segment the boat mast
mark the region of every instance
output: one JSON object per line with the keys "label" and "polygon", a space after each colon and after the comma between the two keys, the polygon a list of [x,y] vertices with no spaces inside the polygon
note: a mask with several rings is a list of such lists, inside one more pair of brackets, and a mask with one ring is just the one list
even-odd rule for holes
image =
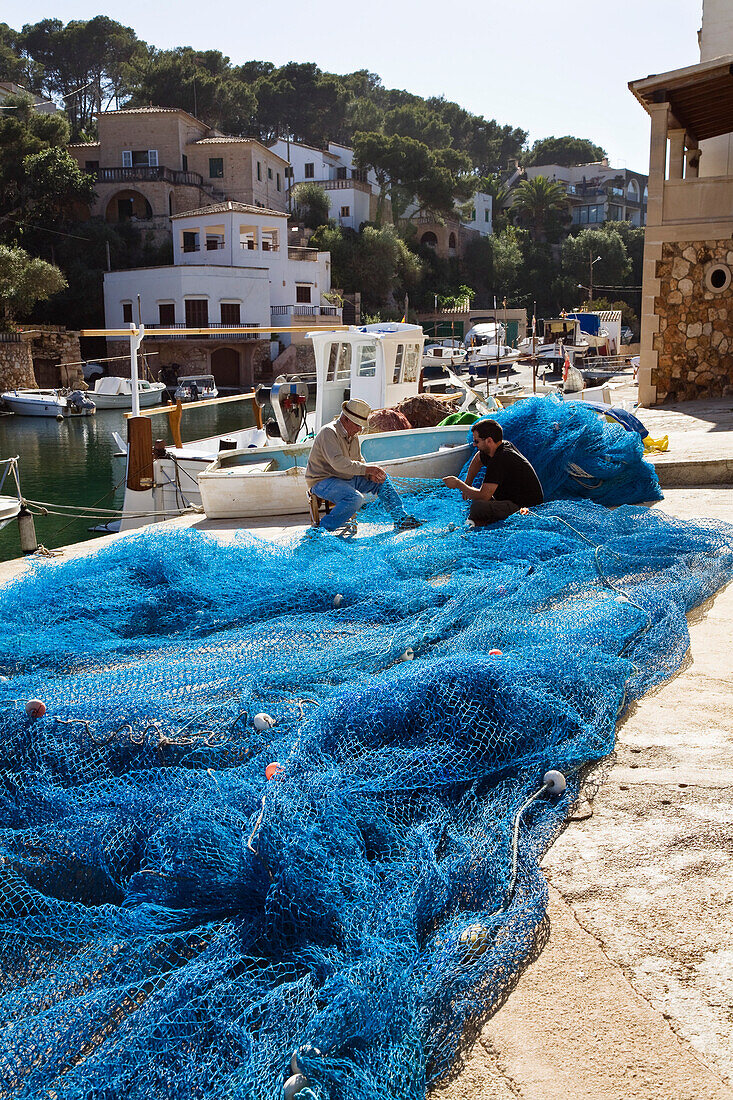
{"label": "boat mast", "polygon": [[144,335],[144,326],[140,321],[137,330],[132,322],[130,325],[130,351],[132,402],[132,413],[133,417],[140,417],[139,391],[138,380],[139,376],[138,371],[138,354]]}

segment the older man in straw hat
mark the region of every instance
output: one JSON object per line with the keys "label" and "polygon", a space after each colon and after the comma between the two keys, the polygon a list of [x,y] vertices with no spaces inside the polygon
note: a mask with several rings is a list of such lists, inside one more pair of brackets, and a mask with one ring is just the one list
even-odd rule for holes
{"label": "older man in straw hat", "polygon": [[351,399],[343,403],[340,417],[322,428],[314,440],[306,470],[306,480],[309,490],[334,505],[332,511],[321,520],[321,528],[331,531],[349,527],[351,518],[370,495],[376,494],[394,522],[395,530],[407,530],[419,527],[421,522],[406,513],[400,498],[383,469],[379,466],[366,464],[362,456],[358,436],[367,425],[371,408],[364,400]]}

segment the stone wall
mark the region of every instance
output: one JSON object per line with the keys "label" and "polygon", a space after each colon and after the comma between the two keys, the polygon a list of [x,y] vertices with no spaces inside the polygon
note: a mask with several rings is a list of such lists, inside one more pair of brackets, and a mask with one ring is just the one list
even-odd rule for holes
{"label": "stone wall", "polygon": [[[38,326],[23,336],[31,341],[31,352],[34,364],[35,381],[42,389],[44,386],[77,388],[84,380],[81,364],[82,357],[80,352],[79,333],[54,326]],[[41,371],[39,366],[43,363],[47,378],[40,377]]]}
{"label": "stone wall", "polygon": [[18,388],[35,388],[36,384],[34,374],[30,342],[23,340],[5,340],[0,335],[0,392]]}
{"label": "stone wall", "polygon": [[0,336],[0,391],[18,388],[48,388],[65,387],[76,388],[83,384],[79,334],[56,326],[38,326],[28,331]]}
{"label": "stone wall", "polygon": [[659,319],[659,331],[653,337],[653,348],[657,353],[657,367],[652,369],[652,384],[656,386],[656,400],[686,400],[733,395],[733,284],[731,280],[733,269],[733,240],[723,240],[663,243],[661,260],[656,264],[656,276],[660,281],[660,293],[655,299],[654,311]]}

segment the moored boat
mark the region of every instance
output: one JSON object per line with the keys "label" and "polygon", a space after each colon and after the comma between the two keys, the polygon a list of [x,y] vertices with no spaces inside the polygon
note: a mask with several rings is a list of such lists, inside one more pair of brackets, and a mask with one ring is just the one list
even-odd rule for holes
{"label": "moored boat", "polygon": [[[366,401],[373,409],[393,408],[402,400],[416,395],[425,337],[420,326],[393,323],[355,327],[339,332],[322,331],[309,333],[314,348],[317,381],[315,431],[339,415],[346,387],[351,397]],[[226,518],[307,513],[308,507],[305,473],[311,441],[289,446],[224,450],[198,478],[202,504],[208,518]],[[464,426],[445,426],[402,431],[370,433],[361,440],[364,458],[383,467],[391,476],[409,479],[438,478],[459,472],[471,454]]]}
{"label": "moored boat", "polygon": [[[128,410],[132,409],[132,382],[130,378],[110,376],[97,379],[93,390],[89,391],[87,395],[97,408],[101,410],[115,409]],[[140,407],[150,407],[161,404],[162,395],[166,388],[164,383],[139,380],[138,387],[139,403]]]}
{"label": "moored boat", "polygon": [[72,416],[93,414],[96,410],[94,404],[80,391],[65,392],[57,389],[32,389],[28,388],[4,392],[0,397],[8,409],[17,415],[62,419]]}
{"label": "moored boat", "polygon": [[[222,451],[211,465],[199,475],[199,490],[207,518],[212,519],[305,514],[309,509],[305,473],[311,442],[288,447]],[[458,474],[470,457],[472,447],[466,442],[467,430],[464,424],[438,428],[425,428],[366,435],[360,443],[364,461],[381,466],[390,477],[404,479],[434,479]]]}
{"label": "moored boat", "polygon": [[178,384],[174,394],[174,400],[184,402],[194,401],[217,398],[218,394],[214,376],[210,374],[182,376],[177,379]]}

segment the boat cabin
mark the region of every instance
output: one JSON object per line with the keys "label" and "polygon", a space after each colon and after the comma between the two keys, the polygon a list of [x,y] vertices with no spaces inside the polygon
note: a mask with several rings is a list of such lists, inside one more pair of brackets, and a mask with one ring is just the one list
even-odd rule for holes
{"label": "boat cabin", "polygon": [[565,344],[575,345],[581,342],[581,326],[577,318],[570,316],[544,320],[543,338],[545,342],[557,343],[561,341]]}
{"label": "boat cabin", "polygon": [[316,366],[316,396],[315,431],[341,414],[342,402],[350,397],[364,400],[374,409],[393,407],[403,400],[417,394],[425,336],[421,327],[404,323],[383,323],[351,328],[345,331],[318,331],[307,334],[313,343]]}

